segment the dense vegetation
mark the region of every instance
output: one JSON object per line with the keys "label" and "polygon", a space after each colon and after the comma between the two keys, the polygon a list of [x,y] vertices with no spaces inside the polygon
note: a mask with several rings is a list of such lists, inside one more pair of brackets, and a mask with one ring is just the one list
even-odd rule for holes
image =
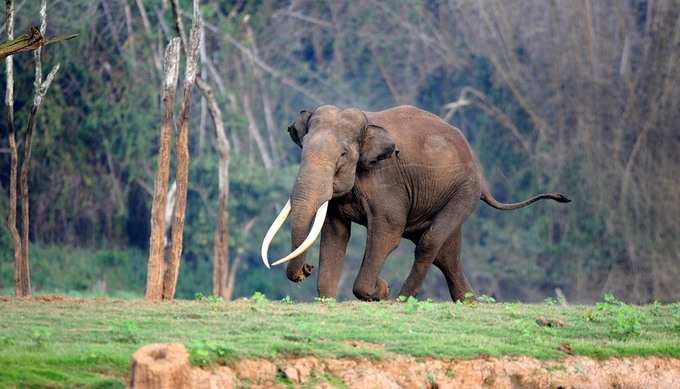
{"label": "dense vegetation", "polygon": [[[119,387],[129,367],[130,356],[141,344],[180,342],[188,348],[194,365],[231,361],[244,357],[272,358],[289,355],[312,355],[322,357],[361,357],[378,358],[399,355],[423,357],[469,358],[481,355],[493,356],[524,355],[542,359],[563,357],[565,352],[599,358],[638,355],[650,355],[680,357],[680,306],[656,304],[640,307],[626,305],[609,295],[595,306],[562,306],[550,300],[538,305],[475,303],[468,301],[458,304],[411,300],[400,303],[338,303],[327,301],[303,304],[295,303],[289,298],[280,301],[270,301],[260,292],[248,299],[227,304],[219,299],[201,297],[196,301],[184,301],[171,304],[149,304],[139,300],[77,299],[59,300],[49,296],[32,300],[0,301],[2,333],[0,339],[0,386],[101,387]],[[348,341],[359,341],[370,347],[355,347]],[[549,321],[556,324],[552,326],[544,325]]]}
{"label": "dense vegetation", "polygon": [[[215,86],[232,145],[230,215],[232,257],[241,256],[235,296],[249,296],[257,289],[271,296],[311,300],[315,281],[291,286],[280,269],[268,272],[258,261],[259,242],[293,182],[299,152],[284,130],[299,109],[327,103],[378,110],[398,104],[413,104],[440,115],[463,130],[484,167],[495,194],[502,200],[518,200],[540,191],[564,191],[575,201],[569,207],[546,203],[506,214],[481,206],[465,227],[463,257],[473,288],[502,300],[540,301],[560,288],[570,301],[591,301],[605,291],[614,291],[628,301],[677,300],[680,295],[679,272],[680,164],[678,123],[680,119],[680,28],[677,1],[611,0],[592,2],[548,2],[539,6],[529,1],[419,1],[410,2],[254,1],[203,0],[202,7],[206,28],[202,75]],[[131,294],[143,292],[149,231],[149,215],[160,116],[158,54],[173,33],[168,1],[73,1],[49,3],[50,31],[80,33],[80,38],[44,52],[43,62],[62,65],[39,118],[31,175],[32,265],[33,286],[36,290]],[[217,159],[204,101],[196,93],[191,130],[191,163],[185,246],[178,291],[180,298],[211,290],[210,268],[217,201]],[[16,109],[23,113],[31,103],[31,55],[16,57]],[[410,266],[412,246],[406,243],[390,259],[383,275],[397,290]],[[4,224],[0,228],[0,293],[10,293],[14,282],[10,244]],[[356,227],[353,235],[341,295],[346,298],[363,251],[363,229]],[[0,218],[5,219],[8,159],[4,122],[0,139]],[[433,270],[424,297],[449,298],[442,276]],[[18,32],[36,20],[37,3],[25,1],[17,16]],[[289,244],[284,231],[272,251],[285,252]],[[186,310],[186,305],[165,308],[140,307],[144,310]],[[143,339],[152,340],[151,330],[141,324]],[[17,128],[25,128],[24,115],[17,115]],[[53,337],[75,335],[54,329]],[[401,308],[381,304],[379,312]],[[243,227],[254,220],[254,227],[245,235]],[[457,111],[446,104],[457,101]]]}

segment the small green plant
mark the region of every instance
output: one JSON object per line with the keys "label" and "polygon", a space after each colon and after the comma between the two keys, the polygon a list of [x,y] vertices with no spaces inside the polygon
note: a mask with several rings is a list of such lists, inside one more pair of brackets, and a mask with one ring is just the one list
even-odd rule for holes
{"label": "small green plant", "polygon": [[293,388],[294,384],[292,380],[288,377],[282,369],[280,366],[277,370],[275,378],[275,383],[279,385],[279,386],[283,386],[287,388]]}
{"label": "small green plant", "polygon": [[139,328],[135,322],[129,320],[124,322],[116,324],[111,328],[111,335],[113,339],[117,342],[124,343],[139,343]]}
{"label": "small green plant", "polygon": [[337,301],[336,300],[335,298],[331,297],[316,297],[315,296],[314,301],[321,304],[330,305],[335,305]]}
{"label": "small green plant", "polygon": [[251,296],[250,300],[259,305],[260,304],[266,304],[268,301],[266,295],[258,291],[257,291]]}
{"label": "small green plant", "polygon": [[620,305],[613,313],[613,317],[608,322],[610,337],[621,340],[624,340],[640,336],[641,332],[641,324],[644,317],[642,313],[636,308],[626,305]]}
{"label": "small green plant", "polygon": [[215,341],[208,341],[200,339],[192,339],[187,346],[192,363],[200,366],[204,366],[210,363],[212,359],[225,359],[234,355],[234,350],[227,346],[223,343]]}
{"label": "small green plant", "polygon": [[200,366],[204,366],[208,364],[209,360],[210,352],[207,346],[205,341],[198,339],[192,339],[187,346],[192,364]]}
{"label": "small green plant", "polygon": [[425,300],[420,301],[416,298],[412,296],[407,297],[405,296],[399,296],[398,301],[404,303],[404,313],[414,313],[420,310],[431,310],[434,306],[433,301],[429,298]]}
{"label": "small green plant", "polygon": [[619,300],[616,296],[611,293],[605,293],[602,297],[601,301],[596,304],[596,306],[600,307],[609,306],[619,306],[624,305],[626,304]]}
{"label": "small green plant", "polygon": [[[205,296],[203,293],[199,292],[195,294],[195,300],[198,301],[202,302],[206,302],[213,305],[224,302],[224,298],[221,296],[213,295]],[[213,306],[212,309],[213,311],[217,310],[217,307]]]}
{"label": "small green plant", "polygon": [[220,303],[224,302],[224,298],[221,296],[211,295],[207,297],[207,302],[213,304]]}
{"label": "small green plant", "polygon": [[476,303],[477,302],[475,294],[471,292],[469,292],[465,293],[462,303],[468,305],[472,305]]}
{"label": "small green plant", "polygon": [[544,299],[544,304],[552,306],[557,305],[558,301],[556,298],[552,297],[548,297]]}
{"label": "small green plant", "polygon": [[34,327],[31,332],[30,338],[33,344],[33,348],[44,348],[51,337],[51,332],[47,328],[41,327]]}
{"label": "small green plant", "polygon": [[436,388],[437,386],[437,381],[436,377],[434,373],[430,371],[428,371],[426,376],[428,385],[428,387],[432,388]]}
{"label": "small green plant", "polygon": [[673,328],[678,335],[680,336],[680,314],[676,314],[675,316],[674,314],[675,324]]}
{"label": "small green plant", "polygon": [[[418,299],[412,296],[408,296],[404,301],[404,312],[409,313],[409,314],[417,312],[419,305]],[[401,296],[399,297],[403,297],[405,296]]]}
{"label": "small green plant", "polygon": [[8,336],[0,336],[0,348],[7,346],[12,346],[16,344],[15,340],[12,338]]}
{"label": "small green plant", "polygon": [[294,300],[289,296],[288,295],[281,299],[281,303],[286,304],[294,304]]}
{"label": "small green plant", "polygon": [[651,306],[650,313],[654,316],[661,316],[662,312],[662,309],[663,305],[659,302],[655,300],[652,304]]}
{"label": "small green plant", "polygon": [[496,303],[496,301],[494,297],[483,294],[479,296],[478,295],[477,300],[478,302],[483,303],[491,304]]}
{"label": "small green plant", "polygon": [[668,307],[670,309],[671,315],[672,313],[675,317],[676,316],[680,315],[680,303],[671,303],[673,304],[669,304]]}

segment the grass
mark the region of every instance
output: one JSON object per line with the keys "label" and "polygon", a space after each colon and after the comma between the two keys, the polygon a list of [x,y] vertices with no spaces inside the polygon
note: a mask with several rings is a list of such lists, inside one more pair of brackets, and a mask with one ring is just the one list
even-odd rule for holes
{"label": "grass", "polygon": [[[195,301],[179,301],[169,304],[151,304],[140,300],[84,299],[69,299],[61,301],[18,300],[0,301],[0,387],[27,386],[72,387],[122,387],[132,353],[143,344],[162,342],[181,342],[189,349],[193,365],[223,363],[241,357],[273,358],[290,355],[313,355],[321,357],[351,357],[388,358],[397,354],[417,357],[470,358],[481,355],[494,356],[526,355],[542,359],[561,358],[560,344],[568,342],[574,354],[601,358],[619,356],[649,355],[680,357],[680,306],[657,304],[637,307],[615,301],[604,301],[594,306],[563,306],[552,304],[435,303],[410,299],[400,302],[366,303],[325,300],[302,304],[290,301],[274,302],[259,294],[248,300],[229,303],[213,298],[200,298]],[[539,316],[565,322],[565,327],[542,327],[535,322]]]}

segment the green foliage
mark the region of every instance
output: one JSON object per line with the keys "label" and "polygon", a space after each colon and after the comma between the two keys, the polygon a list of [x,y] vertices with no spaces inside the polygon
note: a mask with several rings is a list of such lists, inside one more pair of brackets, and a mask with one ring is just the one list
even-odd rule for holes
{"label": "green foliage", "polygon": [[611,337],[617,339],[624,340],[640,336],[642,332],[642,321],[644,320],[644,316],[637,308],[626,305],[620,305],[613,311],[613,317],[609,319],[608,324]]}
{"label": "green foliage", "polygon": [[316,297],[315,296],[314,301],[320,304],[327,305],[335,305],[337,301],[336,300],[335,298],[329,297]]}
{"label": "green foliage", "polygon": [[111,336],[114,341],[124,343],[139,343],[139,327],[133,320],[127,320],[123,322],[115,323],[111,329]]}
{"label": "green foliage", "polygon": [[465,293],[462,303],[467,305],[471,305],[475,303],[476,303],[476,298],[475,294],[471,292],[466,292],[468,293]]}
{"label": "green foliage", "polygon": [[[60,246],[45,246],[35,244],[31,245],[31,272],[32,284],[35,291],[46,293],[102,295],[120,297],[127,297],[143,295],[146,278],[147,259],[146,254],[138,250],[132,249],[123,251],[104,249],[100,250],[82,249]],[[13,262],[2,260],[0,264],[0,286],[13,287]],[[12,254],[8,250],[7,257]]]}
{"label": "green foliage", "polygon": [[[635,307],[624,303],[610,293],[605,293],[600,301],[596,304],[595,309],[588,309],[584,314],[584,320],[591,322],[606,323],[609,331],[609,336],[614,339],[625,340],[640,336],[642,332],[642,325],[646,318],[644,313]],[[651,315],[656,316],[661,313],[657,304],[651,306],[650,311]]]}
{"label": "green foliage", "polygon": [[431,310],[433,307],[433,303],[431,299],[427,299],[422,301],[420,301],[416,298],[412,296],[399,296],[398,301],[403,303],[405,313],[411,314],[424,310]]}
{"label": "green foliage", "polygon": [[269,302],[269,301],[266,296],[266,295],[258,291],[257,291],[251,296],[250,300],[254,302],[256,304],[265,304]]}
{"label": "green foliage", "polygon": [[52,335],[51,331],[45,327],[32,327],[30,337],[32,347],[37,349],[41,349],[45,347],[50,340]]}
{"label": "green foliage", "polygon": [[544,304],[552,306],[557,304],[558,302],[556,298],[552,297],[548,297],[544,299]]}
{"label": "green foliage", "polygon": [[611,293],[605,293],[602,297],[601,301],[597,303],[596,307],[601,310],[606,309],[608,308],[606,307],[626,305],[621,301],[616,297],[616,296]]}
{"label": "green foliage", "polygon": [[496,301],[495,298],[484,294],[481,295],[477,297],[477,301],[481,303],[488,303],[492,304],[497,302]]}
{"label": "green foliage", "polygon": [[225,344],[221,342],[213,340],[197,339],[191,339],[185,346],[187,347],[190,357],[190,361],[194,364],[200,366],[204,366],[208,364],[212,361],[224,361],[234,356],[234,350]]}
{"label": "green foliage", "polygon": [[281,303],[288,304],[294,304],[294,300],[289,296],[285,296],[285,297],[281,299]]}
{"label": "green foliage", "polygon": [[8,336],[3,336],[5,335],[1,336],[0,337],[0,349],[1,349],[5,346],[14,346],[16,343],[16,341],[10,337]]}
{"label": "green foliage", "polygon": [[201,301],[213,304],[220,303],[224,302],[224,298],[221,296],[212,295],[206,296],[203,293],[199,292],[195,294],[194,300],[199,301]]}

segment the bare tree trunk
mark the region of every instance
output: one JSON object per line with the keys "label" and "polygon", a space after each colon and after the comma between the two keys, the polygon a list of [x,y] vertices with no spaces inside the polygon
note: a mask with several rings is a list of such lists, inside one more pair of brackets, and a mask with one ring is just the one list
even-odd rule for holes
{"label": "bare tree trunk", "polygon": [[164,251],[165,241],[165,217],[168,189],[168,184],[170,161],[170,149],[174,124],[173,118],[174,104],[179,71],[180,39],[175,37],[168,45],[165,52],[164,65],[165,74],[162,92],[162,98],[164,110],[160,132],[158,167],[155,180],[151,216],[151,229],[147,279],[146,299],[154,301],[161,301],[163,294]]}
{"label": "bare tree trunk", "polygon": [[230,146],[224,126],[222,113],[213,94],[212,88],[204,81],[199,79],[197,85],[203,94],[208,106],[208,110],[213,120],[215,129],[216,141],[215,147],[219,157],[218,168],[218,185],[219,189],[218,208],[218,215],[216,229],[214,234],[213,251],[213,294],[229,299],[225,294],[225,288],[227,284],[228,273],[229,249],[229,212],[228,208],[229,196],[229,176]]}
{"label": "bare tree trunk", "polygon": [[[7,87],[6,92],[7,121],[11,159],[10,166],[10,201],[8,218],[7,222],[14,250],[15,266],[15,294],[20,297],[31,295],[29,256],[29,235],[30,227],[29,190],[28,181],[33,139],[36,124],[37,116],[45,95],[59,68],[59,63],[55,66],[43,82],[42,77],[41,48],[45,43],[43,37],[45,33],[47,21],[46,8],[46,0],[42,0],[40,11],[41,21],[40,29],[32,28],[29,41],[33,40],[35,71],[33,104],[29,116],[24,142],[24,154],[21,166],[19,180],[19,187],[22,203],[22,230],[20,236],[17,226],[17,173],[19,162],[14,121],[13,102],[13,60],[11,56],[6,58]],[[14,1],[6,0],[7,16],[7,29],[9,41],[13,40],[14,28]]]}
{"label": "bare tree trunk", "polygon": [[[29,190],[28,181],[30,166],[33,139],[38,113],[45,95],[60,66],[59,63],[54,67],[43,83],[42,76],[41,49],[40,47],[34,51],[35,71],[34,89],[35,87],[33,105],[30,112],[24,142],[24,154],[20,172],[20,187],[22,203],[22,255],[20,269],[24,284],[30,294],[29,240],[30,223],[29,216]],[[46,0],[43,0],[40,8],[41,21],[40,34],[45,35],[47,21],[46,14]]]}
{"label": "bare tree trunk", "polygon": [[[16,138],[14,122],[14,105],[13,88],[14,84],[13,71],[13,58],[10,56],[5,59],[6,63],[6,73],[7,77],[5,101],[6,109],[6,116],[8,131],[8,140],[10,151],[10,169],[9,192],[9,207],[7,221],[7,225],[10,235],[14,252],[15,270],[15,294],[19,297],[30,295],[30,285],[26,285],[21,270],[22,254],[21,239],[17,227],[16,219],[17,211],[17,182],[18,148],[16,142]],[[7,30],[7,36],[9,40],[13,40],[14,30],[14,0],[6,0]]]}
{"label": "bare tree trunk", "polygon": [[[232,299],[235,286],[236,274],[240,263],[242,259],[242,255],[245,249],[242,246],[237,249],[236,255],[233,256],[233,260],[230,267],[227,265],[226,267],[227,279],[223,294],[223,298],[228,301]],[[255,224],[256,218],[254,217],[244,225],[241,236],[246,236]]]}
{"label": "bare tree trunk", "polygon": [[187,55],[183,99],[179,117],[178,126],[179,131],[176,144],[177,169],[176,174],[177,189],[172,231],[172,244],[170,262],[164,276],[163,287],[163,300],[174,300],[180,263],[182,248],[188,184],[189,153],[188,136],[193,84],[194,85],[198,69],[198,59],[201,30],[201,18],[199,13],[198,0],[193,1],[193,21],[191,36],[185,49]]}
{"label": "bare tree trunk", "polygon": [[212,291],[212,295],[225,297],[224,294],[227,281],[227,271],[229,250],[228,243],[228,212],[226,198],[220,193],[218,204],[218,213],[217,224],[214,235],[213,248],[213,273],[212,280],[213,284]]}
{"label": "bare tree trunk", "polygon": [[[231,294],[227,295],[225,289],[227,285],[229,274],[229,213],[228,209],[229,195],[229,164],[231,147],[224,126],[223,116],[215,98],[212,89],[208,83],[198,76],[195,83],[202,95],[214,124],[216,137],[215,147],[219,155],[218,170],[218,182],[219,190],[217,223],[214,235],[213,250],[213,295],[222,296],[229,301]],[[176,31],[182,38],[183,42],[186,42],[183,24],[181,20],[181,13],[177,0],[172,0],[172,7],[175,20]],[[203,62],[211,64],[204,49],[200,52]],[[219,88],[222,84],[216,72],[214,73]],[[200,35],[203,36],[204,31],[202,22],[200,28]],[[201,42],[205,41],[201,37]]]}

